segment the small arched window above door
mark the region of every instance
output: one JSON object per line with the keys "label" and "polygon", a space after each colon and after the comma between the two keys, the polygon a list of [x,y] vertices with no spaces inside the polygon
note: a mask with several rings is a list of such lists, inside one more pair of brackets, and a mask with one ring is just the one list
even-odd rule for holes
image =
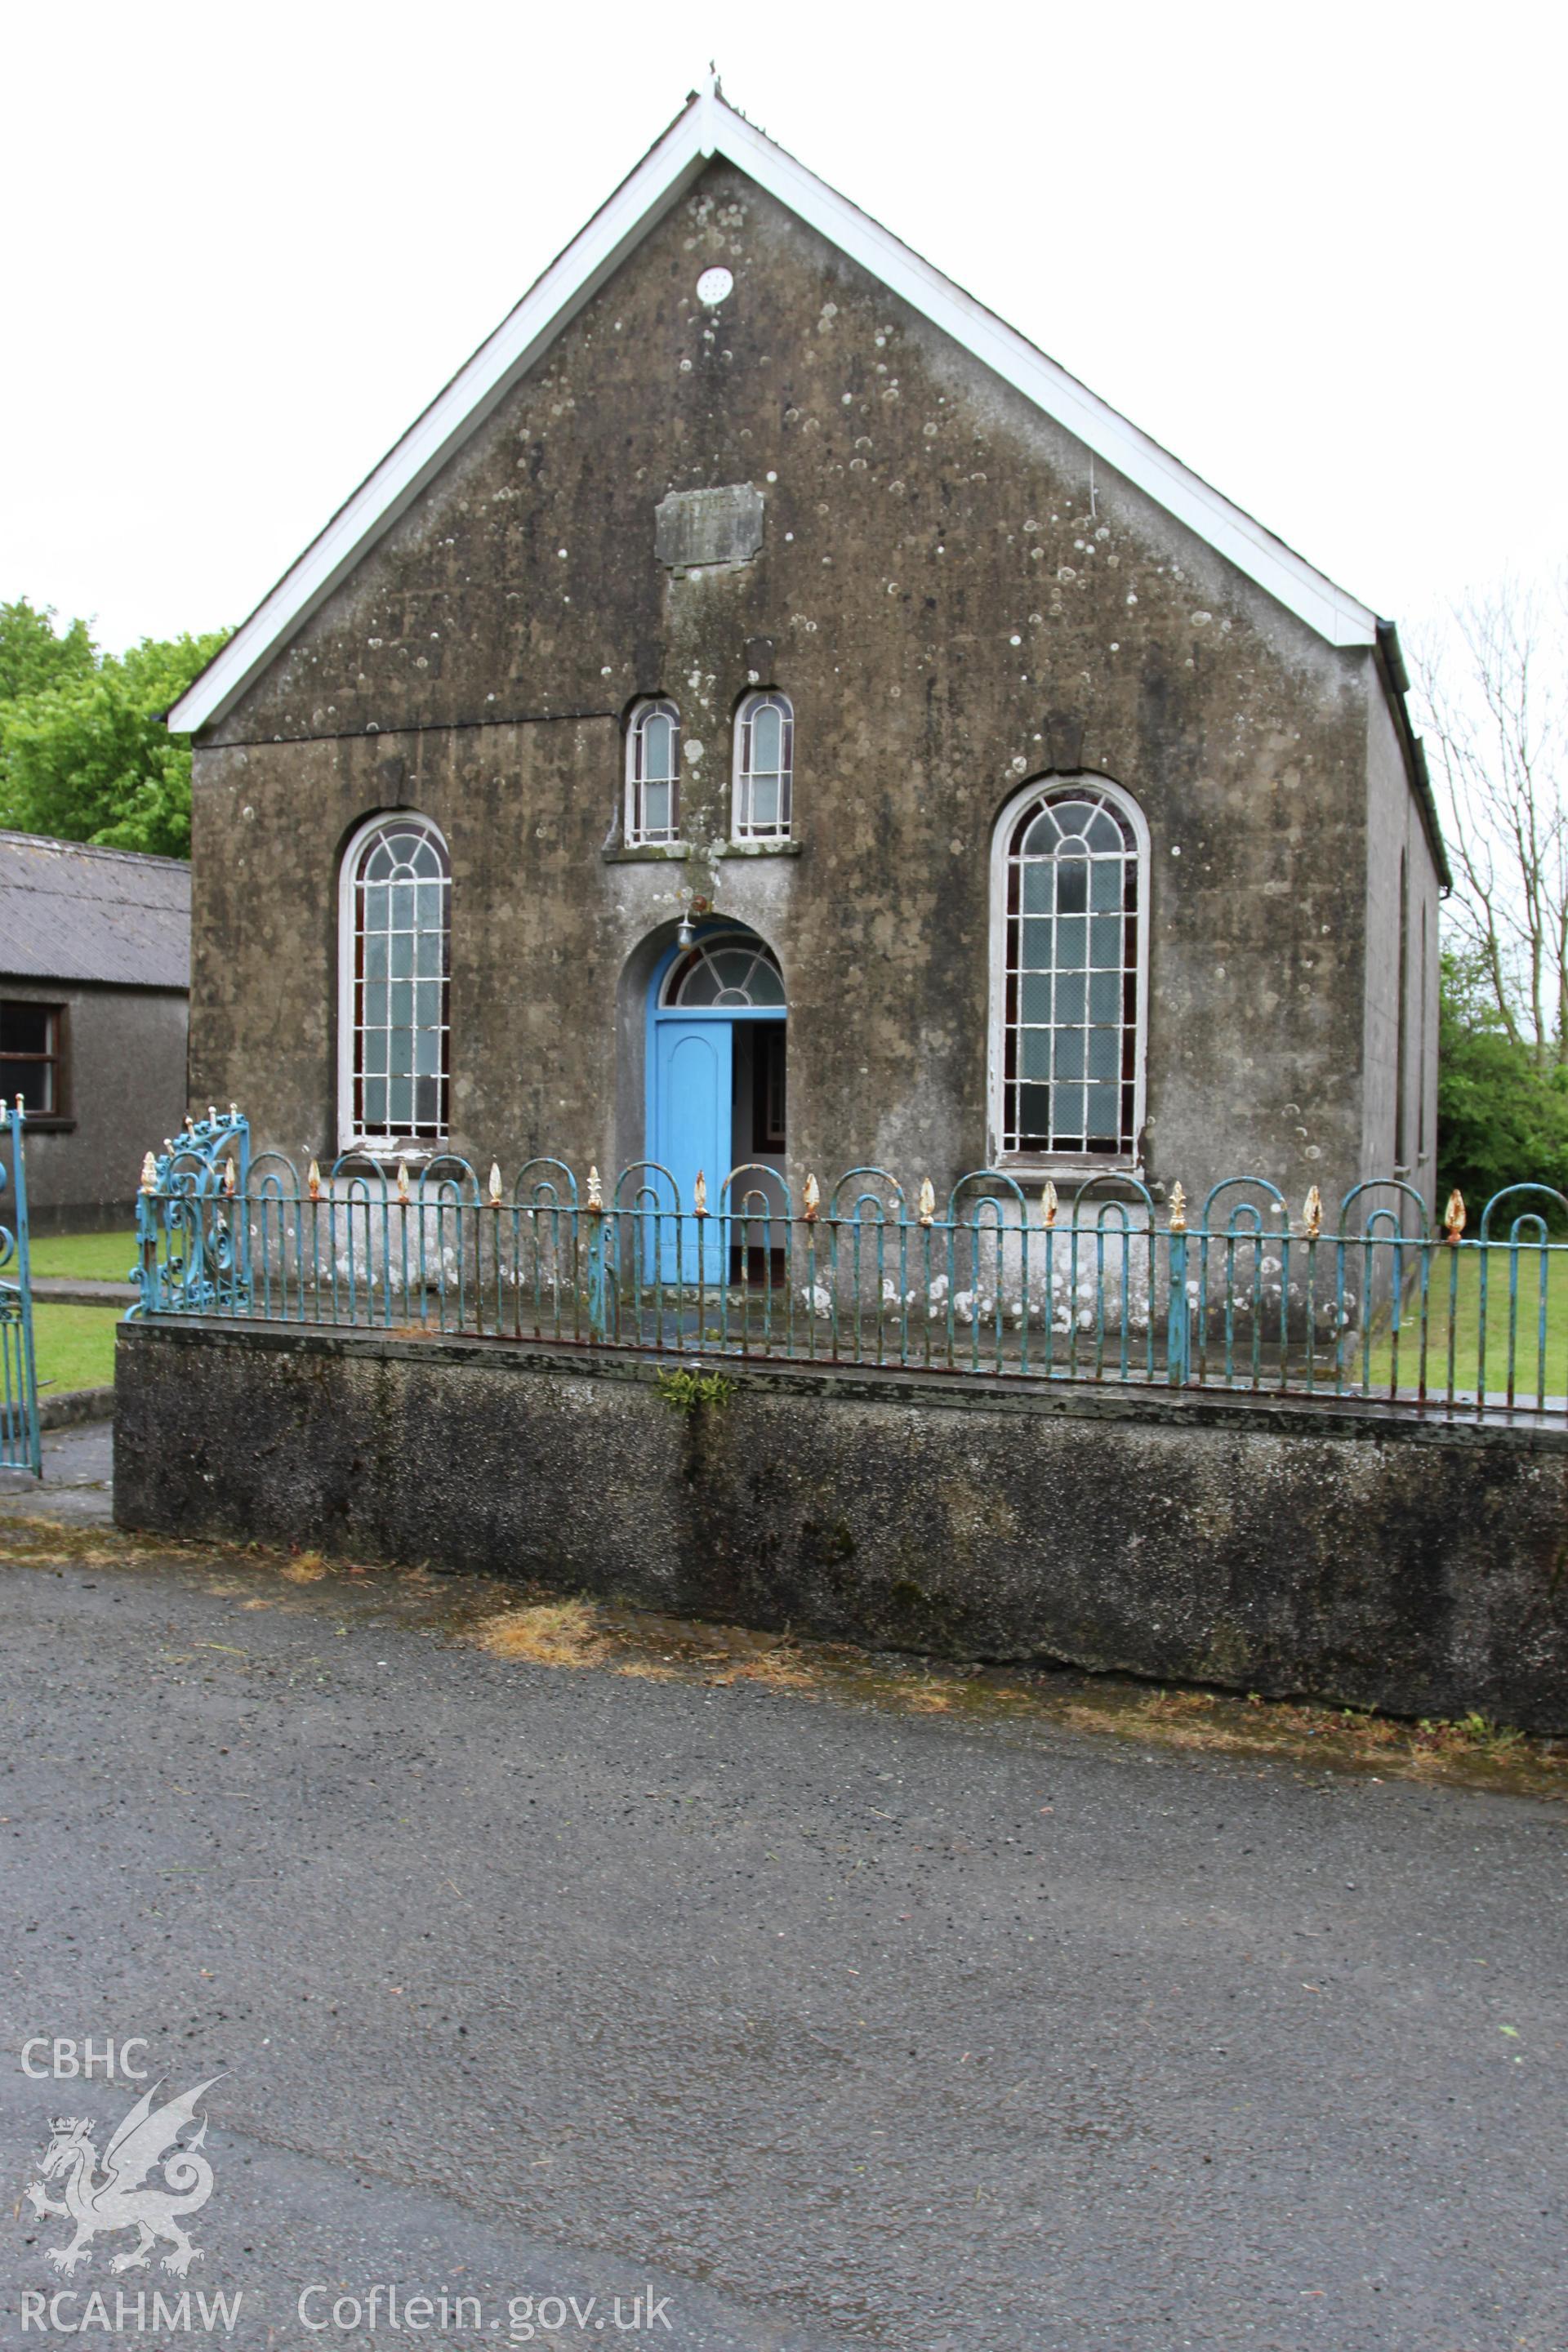
{"label": "small arched window above door", "polygon": [[676,843],[679,835],[680,721],[677,706],[667,698],[643,702],[636,710],[627,734],[625,834],[627,845],[659,845]]}
{"label": "small arched window above door", "polygon": [[771,691],[746,697],[736,715],[733,816],[733,835],[738,840],[780,840],[789,838],[792,827],[794,709],[787,696]]}
{"label": "small arched window above door", "polygon": [[1145,907],[1148,830],[1135,801],[1107,778],[1087,776],[1033,784],[1009,803],[997,822],[993,858],[991,1099],[994,1150],[1002,1159],[1135,1160],[1142,1122],[1148,923]]}
{"label": "small arched window above door", "polygon": [[718,933],[699,941],[669,967],[659,995],[659,1010],[714,1011],[718,1012],[784,1007],[786,1001],[782,973],[772,950],[750,932]]}

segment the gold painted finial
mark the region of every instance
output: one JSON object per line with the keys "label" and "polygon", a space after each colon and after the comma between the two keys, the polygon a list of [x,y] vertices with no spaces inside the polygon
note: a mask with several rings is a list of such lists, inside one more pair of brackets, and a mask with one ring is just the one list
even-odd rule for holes
{"label": "gold painted finial", "polygon": [[140,1188],[142,1192],[150,1194],[155,1192],[157,1188],[157,1168],[153,1153],[149,1150],[145,1154],[142,1169]]}
{"label": "gold painted finial", "polygon": [[1458,1245],[1467,1224],[1467,1211],[1461,1192],[1457,1186],[1451,1192],[1445,1208],[1443,1220],[1447,1239],[1451,1245]]}
{"label": "gold painted finial", "polygon": [[409,1175],[406,1161],[400,1160],[397,1167],[396,1177],[397,1197],[401,1202],[407,1202],[410,1197]]}
{"label": "gold painted finial", "polygon": [[1310,1188],[1304,1203],[1303,1214],[1306,1237],[1315,1239],[1320,1236],[1322,1218],[1322,1201],[1320,1188],[1315,1184]]}
{"label": "gold painted finial", "polygon": [[933,1223],[936,1204],[934,1188],[931,1179],[927,1177],[921,1181],[919,1197],[919,1223],[923,1227],[929,1227]]}
{"label": "gold painted finial", "polygon": [[313,1159],[310,1162],[307,1178],[309,1196],[312,1202],[320,1200],[321,1184],[321,1173],[317,1160]]}
{"label": "gold painted finial", "polygon": [[804,1217],[805,1222],[816,1222],[820,1202],[820,1189],[815,1174],[808,1172],[804,1190]]}
{"label": "gold painted finial", "polygon": [[586,1208],[590,1213],[602,1213],[604,1206],[599,1171],[595,1164],[588,1171]]}
{"label": "gold painted finial", "polygon": [[498,1160],[492,1160],[489,1180],[489,1200],[491,1206],[499,1209],[502,1202],[502,1181]]}
{"label": "gold painted finial", "polygon": [[1178,1181],[1172,1186],[1169,1203],[1169,1230],[1173,1233],[1184,1233],[1186,1229],[1185,1207],[1186,1202],[1184,1186]]}
{"label": "gold painted finial", "polygon": [[237,1189],[237,1167],[233,1157],[226,1157],[224,1163],[224,1171],[221,1188],[226,1198],[234,1198]]}
{"label": "gold painted finial", "polygon": [[693,1213],[700,1218],[708,1214],[708,1191],[704,1173],[700,1169],[696,1175],[693,1190]]}
{"label": "gold painted finial", "polygon": [[1058,1213],[1059,1204],[1058,1193],[1053,1181],[1047,1180],[1041,1197],[1041,1209],[1042,1223],[1047,1230],[1054,1227]]}

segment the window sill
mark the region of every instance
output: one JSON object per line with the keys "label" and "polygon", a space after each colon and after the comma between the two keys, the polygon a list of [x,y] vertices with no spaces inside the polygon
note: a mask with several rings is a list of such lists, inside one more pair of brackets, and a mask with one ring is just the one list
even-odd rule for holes
{"label": "window sill", "polygon": [[690,845],[685,843],[661,844],[615,845],[606,846],[600,852],[604,861],[609,863],[659,862],[675,862],[688,859],[691,854]]}
{"label": "window sill", "polygon": [[1159,1195],[1159,1188],[1149,1187],[1142,1165],[1131,1159],[1084,1155],[1028,1158],[1001,1155],[989,1163],[997,1172],[1012,1177],[1021,1184],[1052,1181],[1060,1186],[1067,1184],[1081,1189],[1098,1181],[1117,1182],[1145,1187]]}
{"label": "window sill", "polygon": [[731,841],[717,849],[714,854],[721,857],[748,858],[775,856],[797,856],[803,853],[803,844],[795,838],[784,838]]}
{"label": "window sill", "polygon": [[426,1139],[395,1142],[353,1139],[342,1142],[329,1156],[335,1161],[362,1160],[378,1167],[395,1167],[400,1162],[410,1164],[427,1162],[450,1155],[449,1142]]}

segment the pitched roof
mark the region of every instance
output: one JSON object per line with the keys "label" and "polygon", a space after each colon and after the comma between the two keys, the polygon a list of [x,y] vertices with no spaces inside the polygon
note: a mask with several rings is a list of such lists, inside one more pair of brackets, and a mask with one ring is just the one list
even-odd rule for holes
{"label": "pitched roof", "polygon": [[90,982],[168,989],[187,989],[190,971],[190,867],[180,860],[119,851],[0,830],[0,976],[44,982]]}
{"label": "pitched roof", "polygon": [[725,101],[713,79],[686,107],[643,160],[354,493],[167,715],[171,729],[191,732],[225,715],[263,669],[717,155],[721,155],[1026,396],[1335,646],[1371,646],[1375,639],[1375,614],[1181,463],[997,317],[762,133]]}

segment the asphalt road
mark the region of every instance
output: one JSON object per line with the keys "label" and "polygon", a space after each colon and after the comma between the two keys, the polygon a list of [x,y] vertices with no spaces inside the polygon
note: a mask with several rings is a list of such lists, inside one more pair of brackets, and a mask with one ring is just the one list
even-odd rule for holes
{"label": "asphalt road", "polygon": [[[274,1574],[191,1559],[7,1563],[0,1525],[5,1953],[0,2108],[9,2179],[0,2342],[23,2346],[23,2293],[76,2294],[56,2316],[80,2325],[88,2294],[179,2289],[159,2270],[110,2276],[115,2236],[68,2283],[43,2260],[66,2230],[18,2200],[57,2112],[116,2121],[139,2085],[29,2077],[25,2043],[141,2037],[170,2092],[222,2074],[205,2101],[216,2189],[188,2226],[205,2253],[186,2285],[243,2294],[238,2347],[408,2345],[420,2331],[351,2323],[372,2285],[483,2298],[483,2322],[427,2341],[504,2344],[511,2297],[598,2299],[523,2342],[653,2341],[700,2352],[786,2347],[1239,2352],[1561,2352],[1567,2342],[1563,1815],[1542,1803],[1146,1751],[1121,1741],[890,1717],[790,1694],[506,1664],[452,1638],[437,1610],[392,1610],[374,1577],[287,1588]],[[192,2339],[131,2327],[80,2339],[170,2346]]]}

